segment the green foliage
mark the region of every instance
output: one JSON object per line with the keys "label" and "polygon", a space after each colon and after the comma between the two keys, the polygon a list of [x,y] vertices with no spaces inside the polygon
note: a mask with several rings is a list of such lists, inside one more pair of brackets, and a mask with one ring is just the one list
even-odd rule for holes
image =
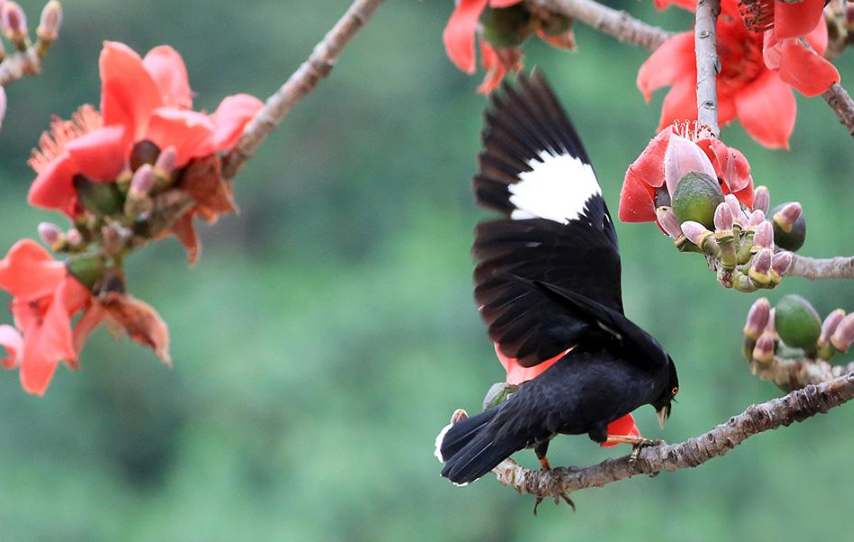
{"label": "green foliage", "polygon": [[[854,444],[851,407],[763,436],[698,469],[632,480],[575,495],[579,513],[543,504],[534,519],[532,502],[488,478],[461,490],[439,477],[432,439],[457,406],[477,412],[485,390],[503,375],[471,299],[471,230],[486,213],[475,209],[470,191],[484,100],[473,92],[479,81],[456,71],[443,52],[440,36],[452,2],[388,1],[346,51],[331,77],[300,105],[246,167],[234,187],[242,214],[201,230],[206,252],[193,270],[176,242],[161,243],[127,261],[129,291],[154,305],[172,327],[174,368],[170,371],[147,350],[99,331],[87,345],[79,374],[61,368],[45,399],[26,396],[12,371],[0,375],[0,540],[29,542],[313,540],[379,541],[572,540],[684,541],[826,539],[845,537],[854,487],[841,481]],[[350,2],[325,0],[277,2],[117,2],[83,0],[67,3],[64,30],[39,79],[28,78],[8,88],[10,109],[0,139],[1,247],[34,233],[37,222],[62,218],[25,207],[26,190],[33,177],[24,160],[53,113],[66,117],[80,104],[98,101],[97,57],[103,38],[123,41],[140,50],[170,42],[185,56],[199,107],[213,109],[223,95],[245,91],[264,97],[294,71]],[[651,408],[636,413],[644,435],[676,442],[704,431],[750,405],[777,395],[776,387],[752,377],[738,352],[744,317],[755,296],[723,290],[708,273],[701,255],[678,255],[653,224],[619,224],[626,312],[665,344],[679,366],[681,391],[666,431],[660,431]],[[535,40],[527,46],[527,66],[540,65],[565,100],[588,146],[614,217],[623,174],[654,133],[662,94],[648,107],[633,82],[646,54],[577,25],[580,53],[557,52]],[[749,158],[757,183],[769,185],[776,199],[802,202],[811,219],[804,255],[851,254],[852,237],[841,227],[854,204],[852,142],[823,100],[798,98],[799,116],[790,151],[765,152],[736,127],[724,128],[724,138]],[[854,310],[854,292],[849,285],[789,279],[770,294],[772,304],[785,293],[801,292],[823,315],[838,306]],[[628,450],[602,450],[582,436],[555,440],[550,453],[553,464],[588,464]],[[626,2],[618,6],[675,29],[690,27],[690,15],[673,10],[660,15],[647,3]],[[847,52],[840,63],[844,81],[851,73]],[[519,455],[523,464],[537,464],[531,452]],[[32,15],[42,2],[23,2]]]}

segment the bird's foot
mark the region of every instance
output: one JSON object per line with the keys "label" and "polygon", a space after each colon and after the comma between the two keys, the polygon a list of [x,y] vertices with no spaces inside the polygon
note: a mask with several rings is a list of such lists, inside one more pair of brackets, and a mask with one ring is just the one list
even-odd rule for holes
{"label": "bird's foot", "polygon": [[656,446],[664,443],[664,440],[655,440],[643,438],[639,438],[637,442],[633,444],[633,448],[628,460],[629,466],[635,471],[637,467],[637,463],[641,449],[650,446]]}
{"label": "bird's foot", "polygon": [[[561,494],[553,496],[553,500],[556,505],[560,505],[561,499],[565,502],[571,507],[573,512],[577,511],[574,503],[567,493],[561,493]],[[546,498],[542,496],[538,496],[537,495],[533,511],[533,513],[536,517],[538,508],[541,502]]]}

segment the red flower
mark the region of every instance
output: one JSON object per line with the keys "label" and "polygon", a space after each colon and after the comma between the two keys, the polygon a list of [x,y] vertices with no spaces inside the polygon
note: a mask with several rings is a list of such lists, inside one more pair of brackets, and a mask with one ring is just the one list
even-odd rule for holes
{"label": "red flower", "polygon": [[29,192],[29,203],[39,207],[62,210],[72,216],[78,214],[77,197],[72,181],[75,175],[82,175],[95,182],[110,183],[127,167],[127,162],[136,143],[149,140],[162,150],[171,146],[177,150],[177,168],[186,165],[190,160],[219,152],[232,147],[240,136],[245,125],[263,105],[257,98],[242,94],[225,98],[212,115],[191,111],[192,97],[183,60],[175,50],[167,46],[155,47],[143,59],[126,45],[116,42],[105,42],[100,58],[100,72],[102,83],[100,114],[90,106],[83,106],[70,121],[54,121],[50,132],[41,137],[39,150],[34,151],[29,163],[38,174]]}
{"label": "red flower", "polygon": [[749,164],[743,154],[736,149],[728,147],[721,141],[713,136],[707,128],[693,123],[670,125],[652,139],[636,161],[631,164],[626,173],[620,197],[619,218],[625,222],[648,222],[657,220],[655,209],[655,195],[657,190],[664,190],[672,194],[677,182],[688,170],[705,172],[719,180],[724,194],[732,193],[745,205],[752,209],[753,201],[753,182]]}
{"label": "red flower", "polygon": [[[764,39],[762,34],[749,31],[739,15],[736,0],[723,0],[721,13],[717,22],[718,49],[722,70],[717,79],[719,122],[723,125],[737,118],[751,136],[761,144],[770,148],[788,147],[788,140],[793,129],[797,110],[792,87],[809,97],[823,92],[840,79],[837,70],[820,56],[826,47],[826,28],[821,24],[806,38],[819,54],[808,50],[797,40]],[[697,118],[696,97],[696,67],[693,32],[686,32],[670,38],[650,56],[640,69],[637,80],[638,87],[648,100],[654,90],[666,86],[672,87],[665,98],[660,119],[660,129],[678,120]],[[766,50],[763,60],[763,43],[772,48],[779,45],[780,54],[776,57]]]}
{"label": "red flower", "polygon": [[[499,345],[495,343],[495,351],[501,363],[504,367],[507,373],[506,382],[509,384],[518,385],[524,382],[535,378],[544,372],[567,353],[568,350],[556,356],[533,367],[524,367],[518,363],[517,358],[509,358],[501,352]],[[608,425],[607,430],[608,435],[629,436],[641,436],[631,412]],[[615,446],[617,443],[603,443],[602,446],[607,447]]]}
{"label": "red flower", "polygon": [[12,311],[17,329],[22,331],[23,339],[16,329],[6,326],[0,326],[0,344],[6,347],[8,358],[3,360],[3,366],[7,368],[19,367],[22,386],[29,393],[43,395],[49,384],[60,359],[73,368],[77,368],[77,356],[71,324],[71,317],[91,303],[92,295],[90,291],[69,274],[64,264],[54,260],[48,252],[32,240],[22,240],[15,244],[0,263],[0,287],[13,294]]}

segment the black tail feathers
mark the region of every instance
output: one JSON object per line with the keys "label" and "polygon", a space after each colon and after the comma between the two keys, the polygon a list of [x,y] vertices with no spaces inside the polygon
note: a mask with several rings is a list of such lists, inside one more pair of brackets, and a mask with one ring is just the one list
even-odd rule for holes
{"label": "black tail feathers", "polygon": [[452,425],[446,426],[436,439],[436,457],[446,465],[440,474],[458,485],[464,485],[478,479],[512,454],[526,446],[526,441],[518,439],[496,438],[501,428],[491,423],[504,404]]}

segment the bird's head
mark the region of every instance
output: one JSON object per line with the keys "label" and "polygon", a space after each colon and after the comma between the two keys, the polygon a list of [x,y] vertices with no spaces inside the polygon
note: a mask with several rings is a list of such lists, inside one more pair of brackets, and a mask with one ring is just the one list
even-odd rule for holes
{"label": "bird's head", "polygon": [[678,378],[675,366],[669,355],[667,357],[669,374],[667,384],[663,389],[661,395],[652,403],[655,409],[662,429],[665,427],[665,424],[671,412],[672,405],[679,390]]}

